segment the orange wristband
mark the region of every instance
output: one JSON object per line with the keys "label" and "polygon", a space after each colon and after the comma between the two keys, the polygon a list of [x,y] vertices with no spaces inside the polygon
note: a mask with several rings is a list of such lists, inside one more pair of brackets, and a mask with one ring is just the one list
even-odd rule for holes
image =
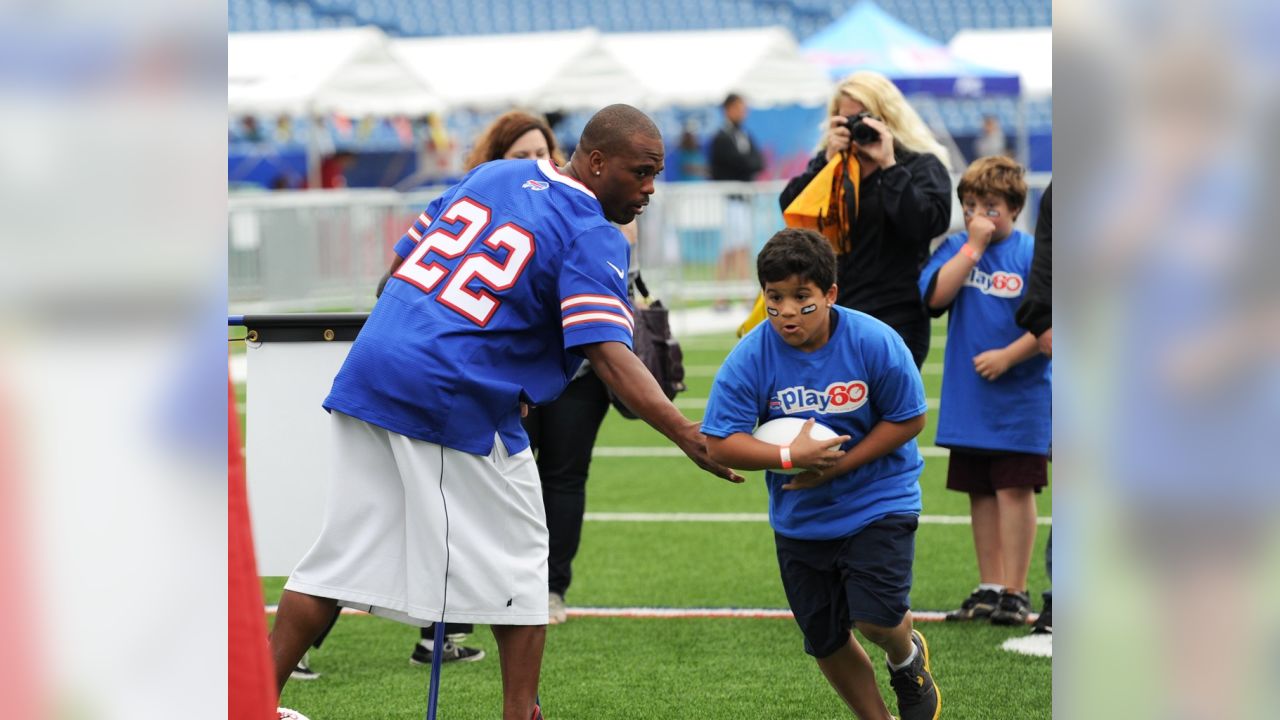
{"label": "orange wristband", "polygon": [[977,264],[982,254],[970,244],[966,242],[960,249],[959,252],[967,257]]}
{"label": "orange wristband", "polygon": [[791,469],[793,465],[789,446],[780,447],[781,469]]}

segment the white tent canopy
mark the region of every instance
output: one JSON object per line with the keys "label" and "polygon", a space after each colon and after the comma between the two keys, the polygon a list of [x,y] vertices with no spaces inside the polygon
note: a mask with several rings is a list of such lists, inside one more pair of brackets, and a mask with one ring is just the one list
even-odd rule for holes
{"label": "white tent canopy", "polygon": [[1048,28],[1028,29],[980,30],[964,30],[957,33],[949,44],[949,50],[956,57],[991,68],[1019,74],[1024,96],[1032,99],[1049,97],[1052,93],[1052,30]]}
{"label": "white tent canopy", "polygon": [[294,32],[234,33],[228,35],[228,109],[232,114],[253,112],[304,114],[316,112],[339,112],[351,115],[419,114],[438,110],[443,106],[437,95],[391,53],[386,36],[376,28],[344,29]]}
{"label": "white tent canopy", "polygon": [[515,106],[538,110],[585,110],[619,102],[638,104],[644,97],[637,77],[616,58],[603,49],[600,32],[592,29],[574,31],[499,35],[400,39],[392,42],[393,52],[421,78],[447,100],[449,106],[479,109],[505,109]]}
{"label": "white tent canopy", "polygon": [[792,35],[782,27],[751,29],[607,34],[603,36],[604,47],[637,77],[645,90],[644,105],[649,107],[718,105],[730,91],[742,93],[752,106],[763,107],[795,103],[820,104],[829,98],[832,88],[822,70],[802,56]]}

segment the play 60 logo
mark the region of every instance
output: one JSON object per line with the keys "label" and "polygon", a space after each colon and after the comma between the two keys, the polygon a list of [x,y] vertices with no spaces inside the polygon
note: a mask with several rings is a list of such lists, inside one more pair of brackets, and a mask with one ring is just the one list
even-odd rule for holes
{"label": "play 60 logo", "polygon": [[1002,271],[990,273],[983,272],[974,267],[965,282],[966,286],[973,287],[985,294],[997,297],[1008,298],[1020,297],[1024,284],[1023,278],[1018,274]]}
{"label": "play 60 logo", "polygon": [[813,410],[823,414],[831,414],[851,412],[865,404],[868,398],[868,388],[866,382],[854,380],[850,381],[832,383],[826,389],[821,391],[800,386],[795,386],[778,391],[776,396],[783,412],[789,414],[807,410]]}

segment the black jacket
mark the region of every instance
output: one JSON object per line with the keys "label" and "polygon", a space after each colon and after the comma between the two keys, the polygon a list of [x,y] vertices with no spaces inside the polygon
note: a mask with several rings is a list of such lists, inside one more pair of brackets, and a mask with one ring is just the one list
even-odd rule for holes
{"label": "black jacket", "polygon": [[[711,179],[729,181],[751,181],[764,167],[763,157],[753,139],[742,129],[727,125],[717,132],[710,145],[708,162]],[[740,132],[745,137],[748,150],[744,153],[740,150],[734,132]]]}
{"label": "black jacket", "polygon": [[[951,208],[951,180],[948,171],[936,156],[898,148],[896,152],[896,164],[887,170],[877,170],[861,181],[859,209],[855,218],[852,200],[852,182],[846,179],[850,224],[849,250],[837,257],[837,304],[867,313],[888,324],[896,325],[928,317],[917,286],[919,272],[928,258],[930,241],[949,229]],[[819,150],[803,174],[791,180],[779,197],[783,211],[827,163],[824,151]]]}
{"label": "black jacket", "polygon": [[1051,210],[1051,182],[1042,196],[1035,232],[1035,246],[1032,267],[1026,283],[1025,295],[1016,313],[1016,323],[1038,337],[1052,326],[1052,233]]}

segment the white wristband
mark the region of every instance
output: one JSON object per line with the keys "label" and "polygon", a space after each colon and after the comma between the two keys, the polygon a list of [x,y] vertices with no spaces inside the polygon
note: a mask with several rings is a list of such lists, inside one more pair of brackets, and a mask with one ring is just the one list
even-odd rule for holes
{"label": "white wristband", "polygon": [[789,446],[783,446],[780,449],[781,469],[791,469],[793,465]]}

